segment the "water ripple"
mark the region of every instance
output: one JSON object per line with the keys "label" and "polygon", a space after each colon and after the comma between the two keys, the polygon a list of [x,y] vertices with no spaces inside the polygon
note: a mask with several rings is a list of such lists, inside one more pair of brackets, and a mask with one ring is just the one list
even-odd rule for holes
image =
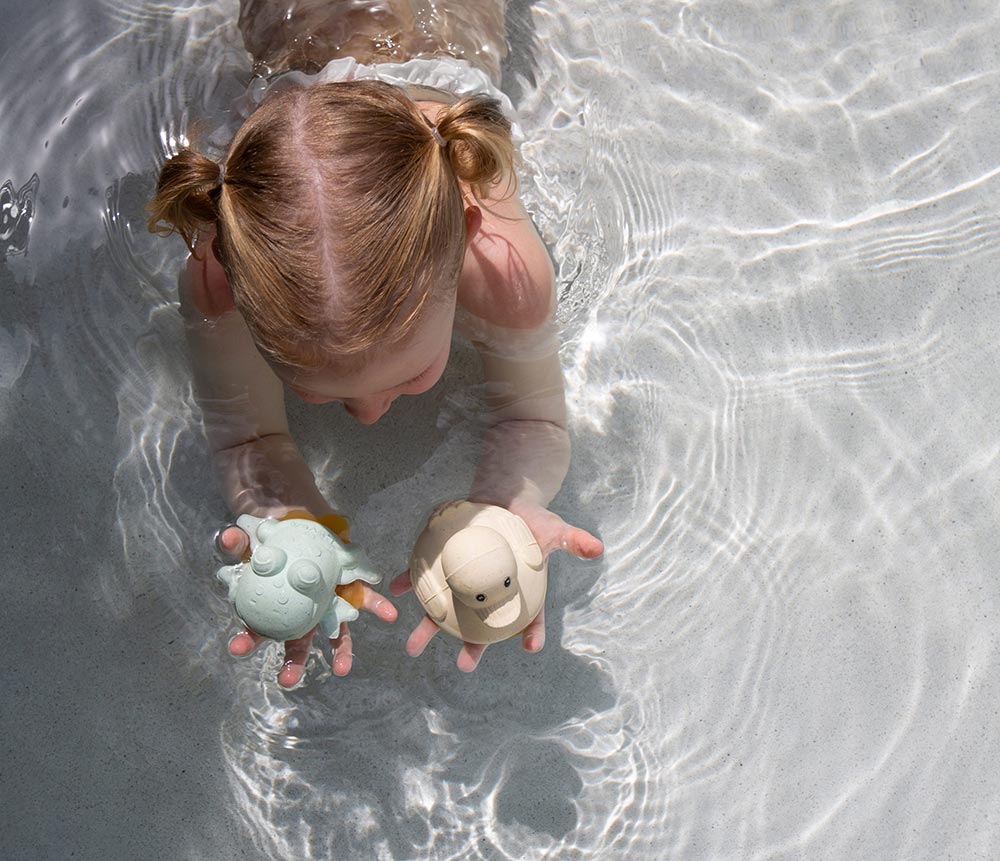
{"label": "water ripple", "polygon": [[34,216],[36,198],[40,180],[36,173],[18,190],[9,179],[0,188],[0,262],[10,254],[23,254],[27,250],[30,226]]}
{"label": "water ripple", "polygon": [[159,160],[159,128],[176,119],[188,106],[207,116],[224,116],[229,107],[223,94],[239,92],[237,70],[245,63],[231,14],[236,4],[203,4],[196,2],[170,7],[155,2],[121,3],[104,0],[83,0],[62,7],[58,28],[42,17],[10,50],[4,59],[7,67],[19,69],[20,86],[5,88],[0,95],[0,114],[9,128],[16,128],[23,145],[0,152],[0,175],[39,175],[42,191],[36,208],[38,240],[59,247],[99,226],[102,213],[100,191],[128,172],[150,171]]}

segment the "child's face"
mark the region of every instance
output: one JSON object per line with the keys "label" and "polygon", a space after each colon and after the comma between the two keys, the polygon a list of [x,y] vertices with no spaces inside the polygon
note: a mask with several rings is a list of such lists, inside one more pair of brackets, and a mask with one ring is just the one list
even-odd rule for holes
{"label": "child's face", "polygon": [[275,369],[279,376],[295,394],[307,402],[319,404],[334,401],[342,402],[347,412],[364,425],[373,424],[386,413],[394,400],[401,395],[416,395],[431,389],[439,379],[448,361],[455,310],[455,302],[439,303],[419,325],[413,335],[400,345],[372,357],[361,369],[348,372],[333,367],[317,371],[293,371],[286,369]]}

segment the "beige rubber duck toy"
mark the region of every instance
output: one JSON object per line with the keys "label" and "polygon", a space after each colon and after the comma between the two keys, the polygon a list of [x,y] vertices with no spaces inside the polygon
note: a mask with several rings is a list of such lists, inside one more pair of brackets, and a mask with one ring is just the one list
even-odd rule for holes
{"label": "beige rubber duck toy", "polygon": [[547,565],[539,545],[523,520],[504,508],[462,500],[448,503],[436,510],[416,542],[410,561],[410,574],[415,592],[427,614],[442,630],[468,643],[487,644],[502,641],[519,633],[537,616],[543,605],[547,586]]}

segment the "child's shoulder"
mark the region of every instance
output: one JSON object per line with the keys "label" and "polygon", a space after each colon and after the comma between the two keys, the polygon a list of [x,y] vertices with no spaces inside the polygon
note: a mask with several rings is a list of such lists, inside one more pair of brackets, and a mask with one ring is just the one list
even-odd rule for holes
{"label": "child's shoulder", "polygon": [[510,329],[535,329],[544,325],[552,315],[555,303],[554,270],[547,251],[518,196],[514,194],[505,198],[483,201],[481,205],[482,223],[469,244],[459,284],[458,303],[465,311],[494,325]]}

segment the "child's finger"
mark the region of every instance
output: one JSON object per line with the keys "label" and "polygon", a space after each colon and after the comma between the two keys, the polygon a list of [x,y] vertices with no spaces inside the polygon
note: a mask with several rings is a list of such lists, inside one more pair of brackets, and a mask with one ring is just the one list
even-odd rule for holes
{"label": "child's finger", "polygon": [[458,668],[463,672],[468,673],[475,670],[483,654],[486,649],[486,645],[478,644],[464,643],[458,657],[457,664]]}
{"label": "child's finger", "polygon": [[526,651],[534,653],[540,651],[543,647],[545,643],[545,611],[543,606],[536,617],[526,627],[522,633],[522,641],[523,647]]}
{"label": "child's finger", "polygon": [[290,687],[296,684],[302,677],[310,651],[313,631],[310,631],[306,636],[285,642],[285,661],[279,674],[278,679],[279,684],[285,687]]}
{"label": "child's finger", "polygon": [[229,648],[230,654],[236,657],[242,657],[251,653],[259,644],[264,638],[246,629],[241,631],[232,638],[229,643]]}
{"label": "child's finger", "polygon": [[591,559],[601,555],[604,550],[603,543],[597,538],[584,530],[570,525],[558,515],[541,507],[536,507],[518,511],[528,525],[538,541],[544,555],[548,556],[554,550],[560,549],[582,559]]}
{"label": "child's finger", "polygon": [[413,589],[409,569],[393,579],[389,585],[390,594],[397,597]]}
{"label": "child's finger", "polygon": [[393,603],[387,598],[375,590],[366,586],[364,590],[364,595],[362,608],[379,618],[385,621],[391,622],[395,621],[398,616],[397,610]]}
{"label": "child's finger", "polygon": [[221,554],[236,559],[243,558],[249,548],[249,537],[240,527],[233,525],[223,529],[216,535],[215,540],[216,549]]}
{"label": "child's finger", "polygon": [[411,634],[407,641],[405,647],[406,653],[412,657],[417,657],[423,652],[427,645],[440,629],[434,621],[425,615],[424,617]]}
{"label": "child's finger", "polygon": [[592,559],[604,554],[604,542],[582,529],[568,526],[561,535],[560,545],[561,549],[581,559]]}
{"label": "child's finger", "polygon": [[335,675],[344,676],[350,672],[353,662],[352,637],[347,623],[341,623],[339,636],[330,640],[333,649],[332,664],[332,669]]}

